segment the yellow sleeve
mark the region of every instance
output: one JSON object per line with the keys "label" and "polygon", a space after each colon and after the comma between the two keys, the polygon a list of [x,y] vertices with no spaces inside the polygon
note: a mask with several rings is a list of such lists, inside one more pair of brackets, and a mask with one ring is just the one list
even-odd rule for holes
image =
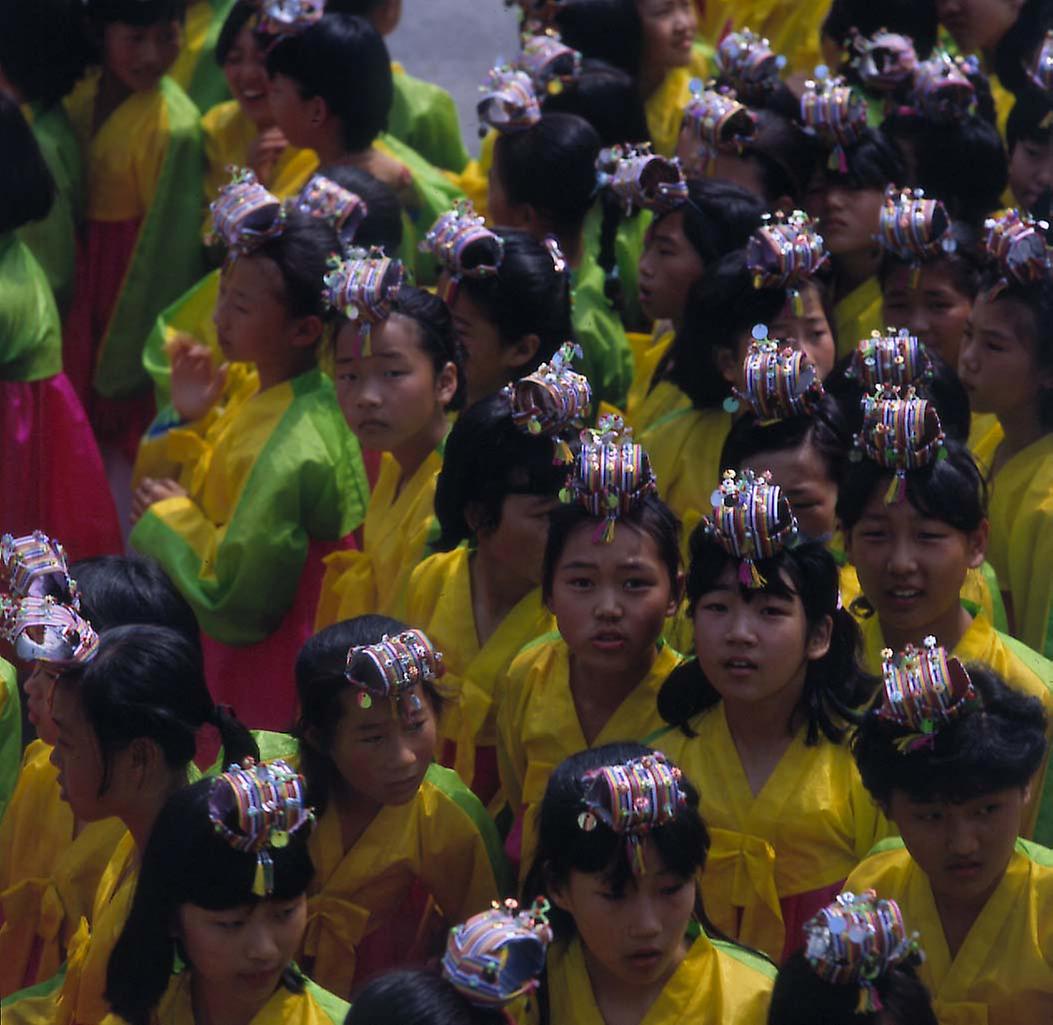
{"label": "yellow sleeve", "polygon": [[525,651],[515,658],[510,667],[505,687],[498,689],[496,716],[497,732],[497,758],[499,777],[510,808],[516,814],[522,805],[527,767],[527,760],[519,727],[524,715],[529,696],[531,671],[537,654],[532,651]]}

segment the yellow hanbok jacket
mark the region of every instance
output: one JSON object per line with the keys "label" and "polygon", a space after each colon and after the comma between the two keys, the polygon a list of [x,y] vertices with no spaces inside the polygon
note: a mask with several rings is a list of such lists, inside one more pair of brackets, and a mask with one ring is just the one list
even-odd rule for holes
{"label": "yellow hanbok jacket", "polygon": [[661,645],[650,671],[620,705],[591,744],[587,742],[580,724],[570,688],[569,650],[559,634],[546,636],[520,653],[509,669],[507,683],[497,705],[498,764],[502,786],[513,814],[523,810],[520,878],[524,878],[532,863],[536,842],[537,817],[550,774],[565,758],[584,749],[618,741],[648,742],[648,738],[667,726],[657,712],[657,694],[666,677],[680,663],[680,655],[667,645]]}
{"label": "yellow hanbok jacket", "polygon": [[[639,1025],[762,1025],[767,1022],[768,1007],[775,975],[775,968],[762,958],[732,944],[711,939],[703,933],[694,940],[690,949],[642,1020]],[[577,936],[570,941],[556,943],[549,949],[545,983],[550,1014],[550,1025],[604,1025],[604,1019],[597,1005],[580,940]]]}
{"label": "yellow hanbok jacket", "polygon": [[[283,983],[261,1010],[251,1020],[250,1025],[342,1025],[351,1005],[304,977],[304,990],[299,993],[292,992]],[[192,1001],[192,970],[185,970],[173,976],[158,1006],[150,1019],[152,1025],[196,1025]],[[125,1020],[114,1014],[108,1014],[101,1025],[123,1025]]]}
{"label": "yellow hanbok jacket", "polygon": [[507,891],[507,872],[496,829],[478,800],[452,771],[432,764],[415,798],[401,806],[385,805],[349,851],[343,848],[339,815],[333,807],[321,815],[308,845],[316,873],[308,892],[308,920],[299,960],[315,981],[337,995],[350,994],[356,972],[356,949],[363,939],[394,917],[418,879],[432,895],[446,921],[454,924],[490,907],[490,902]]}
{"label": "yellow hanbok jacket", "polygon": [[495,708],[511,664],[519,651],[533,640],[555,630],[555,619],[542,601],[540,587],[523,597],[482,646],[479,642],[472,601],[470,568],[471,552],[466,543],[452,550],[432,555],[419,564],[412,573],[406,593],[404,618],[408,623],[423,630],[443,653],[446,672],[441,681],[443,692],[451,695],[444,704],[438,732],[445,748],[452,747],[454,768],[466,783],[475,784],[477,749],[497,746]]}
{"label": "yellow hanbok jacket", "polygon": [[897,900],[910,929],[918,932],[926,957],[917,972],[933,997],[934,1009],[941,1025],[1019,1025],[1053,1021],[1053,851],[1019,839],[1003,878],[977,918],[956,955],[952,959],[928,878],[899,842],[888,841],[855,869],[845,887],[855,893],[873,887],[884,898]]}
{"label": "yellow hanbok jacket", "polygon": [[691,98],[690,85],[695,73],[692,69],[678,67],[669,71],[661,84],[645,102],[645,114],[654,152],[670,158],[675,154],[685,107]]}
{"label": "yellow hanbok jacket", "polygon": [[833,314],[837,353],[839,359],[854,352],[858,342],[870,336],[872,331],[883,329],[883,300],[878,277],[869,278],[835,304]]}
{"label": "yellow hanbok jacket", "polygon": [[411,573],[435,535],[434,498],[437,478],[442,466],[442,449],[441,445],[421,465],[396,494],[402,475],[401,467],[389,451],[382,454],[378,478],[368,504],[364,524],[364,544],[361,550],[339,551],[327,556],[315,624],[316,630],[356,616],[374,613],[394,616]]}
{"label": "yellow hanbok jacket", "polygon": [[103,872],[126,828],[115,818],[86,824],[76,836],[73,813],[61,796],[57,781],[58,771],[50,762],[51,747],[36,739],[27,747],[15,792],[0,827],[0,998],[52,977],[65,959],[67,947],[81,919],[88,917]]}
{"label": "yellow hanbok jacket", "polygon": [[660,381],[651,386],[655,371],[673,343],[675,332],[667,330],[659,334],[646,335],[634,333],[628,335],[633,355],[634,368],[632,385],[629,390],[626,407],[626,423],[633,427],[635,433],[640,434],[658,420],[679,409],[689,408],[691,404],[687,396],[669,381]]}
{"label": "yellow hanbok jacket", "polygon": [[697,716],[690,724],[697,737],[687,737],[678,729],[655,740],[700,791],[700,811],[710,833],[711,846],[702,878],[703,901],[712,923],[734,939],[780,960],[787,942],[782,902],[830,887],[843,881],[878,840],[895,833],[863,786],[847,744],[834,744],[823,738],[814,747],[805,744],[806,728],[801,728],[758,794],[752,794],[721,703]]}

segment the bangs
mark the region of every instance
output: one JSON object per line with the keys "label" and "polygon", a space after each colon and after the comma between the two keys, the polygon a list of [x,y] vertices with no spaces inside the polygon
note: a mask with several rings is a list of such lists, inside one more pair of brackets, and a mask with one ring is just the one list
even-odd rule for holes
{"label": "bangs", "polygon": [[183,21],[186,13],[186,0],[98,0],[91,3],[89,9],[91,18],[97,22],[105,24],[118,22],[138,27],[147,27],[163,22],[175,20]]}
{"label": "bangs", "polygon": [[[690,614],[694,614],[696,604],[703,595],[717,587],[721,578],[729,567],[737,570],[741,560],[727,551],[719,542],[709,537],[699,528],[692,540],[691,563],[687,583]],[[770,558],[755,560],[755,566],[765,582],[761,588],[751,588],[739,581],[739,592],[747,601],[754,595],[763,594],[789,600],[801,597],[797,568],[792,559],[787,558],[784,551]]]}

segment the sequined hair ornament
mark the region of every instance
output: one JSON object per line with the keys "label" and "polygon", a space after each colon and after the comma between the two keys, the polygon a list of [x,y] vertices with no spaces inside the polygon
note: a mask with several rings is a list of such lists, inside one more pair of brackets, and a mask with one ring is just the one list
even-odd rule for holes
{"label": "sequined hair ornament", "polygon": [[841,986],[858,986],[860,991],[856,1014],[873,1014],[883,1009],[875,984],[891,969],[909,959],[915,960],[921,957],[916,934],[908,935],[899,906],[893,900],[879,900],[874,890],[868,890],[858,895],[845,891],[805,924],[805,956],[816,976],[831,984]]}
{"label": "sequined hair ornament", "polygon": [[421,252],[431,254],[449,277],[440,296],[448,305],[454,302],[461,278],[483,278],[498,275],[504,254],[504,240],[485,226],[485,219],[476,213],[470,200],[458,200],[453,207],[438,218],[418,246]]}
{"label": "sequined hair ornament", "polygon": [[942,201],[926,197],[923,190],[902,189],[890,184],[886,189],[885,200],[879,215],[879,230],[875,238],[885,251],[913,268],[912,287],[916,287],[921,264],[942,254],[955,252],[956,243],[951,235],[951,221]]}
{"label": "sequined hair ornament", "polygon": [[637,146],[617,145],[601,150],[597,160],[597,185],[601,188],[609,188],[621,203],[627,216],[637,209],[647,209],[660,214],[681,207],[688,199],[688,187],[678,160],[652,154],[649,143]]}
{"label": "sequined hair ornament", "polygon": [[7,580],[7,589],[16,597],[36,596],[43,597],[48,593],[48,581],[53,579],[65,601],[77,611],[80,607],[79,595],[76,582],[70,575],[66,553],[60,542],[38,530],[18,538],[6,532],[0,539],[0,562]]}
{"label": "sequined hair ornament", "polygon": [[257,30],[262,35],[279,38],[300,34],[318,22],[325,15],[326,0],[254,0],[259,10]]}
{"label": "sequined hair ornament", "polygon": [[[370,709],[375,700],[384,699],[402,701],[403,694],[416,686],[437,681],[445,672],[443,656],[421,630],[409,629],[393,636],[385,634],[379,643],[351,647],[347,655],[345,676],[359,691],[357,702],[362,709]],[[421,706],[419,697],[413,693],[410,697],[410,708],[417,711]]]}
{"label": "sequined hair ornament", "polygon": [[630,864],[635,875],[647,873],[642,841],[653,829],[660,828],[672,822],[687,804],[686,794],[680,786],[681,770],[668,762],[663,754],[657,752],[624,762],[587,771],[582,777],[584,809],[578,817],[578,827],[587,832],[594,830],[598,822],[602,822],[614,832],[625,837]]}
{"label": "sequined hair ornament", "polygon": [[891,93],[911,85],[918,65],[918,60],[913,41],[907,36],[881,29],[867,37],[855,30],[851,40],[852,57],[850,63],[866,89],[876,93]]}
{"label": "sequined hair ornament", "polygon": [[1049,280],[1051,276],[1051,250],[1047,240],[1048,224],[1044,221],[1037,221],[1013,208],[998,218],[988,219],[985,223],[986,236],[985,245],[989,258],[998,265],[1002,272],[1002,279],[988,292],[988,297],[992,298],[1011,284],[1031,285]]}
{"label": "sequined hair ornament", "polygon": [[349,252],[358,229],[368,214],[368,206],[362,197],[344,188],[325,176],[316,173],[301,190],[296,202],[300,211],[330,224],[336,232],[344,252]]}
{"label": "sequined hair ornament", "polygon": [[95,656],[100,642],[95,630],[80,614],[78,609],[51,596],[20,596],[0,595],[0,632],[13,646],[18,657],[26,661],[39,661],[62,667],[68,667],[87,663]]}
{"label": "sequined hair ornament", "polygon": [[845,371],[846,377],[858,382],[866,392],[872,393],[875,389],[886,385],[902,387],[917,385],[932,378],[934,374],[934,367],[925,345],[905,328],[898,330],[887,328],[885,332],[873,331],[869,337],[861,340],[858,344]]}
{"label": "sequined hair ornament", "polygon": [[509,899],[451,929],[442,961],[442,975],[471,1005],[482,1008],[500,1008],[536,990],[545,964],[547,948],[554,938],[547,917],[551,905],[539,897],[531,907],[521,910],[517,901]]}
{"label": "sequined hair ornament", "polygon": [[711,496],[712,515],[703,519],[703,528],[707,536],[713,538],[730,554],[740,560],[738,575],[741,585],[751,589],[763,588],[768,582],[757,570],[756,561],[771,558],[797,542],[798,524],[789,502],[778,485],[774,485],[769,471],[758,475],[750,468],[738,474],[730,469],[725,471],[719,487]]}
{"label": "sequined hair ornament", "polygon": [[599,523],[593,538],[594,543],[610,543],[613,539],[617,520],[631,511],[648,496],[657,493],[656,480],[648,454],[640,445],[633,442],[632,431],[618,415],[605,415],[600,417],[596,428],[583,431],[580,436],[581,445],[570,474],[559,496],[564,503],[579,502]]}
{"label": "sequined hair ornament", "polygon": [[714,56],[718,76],[735,90],[736,94],[748,102],[763,100],[774,88],[778,82],[780,73],[787,63],[786,58],[772,51],[768,38],[761,38],[747,27],[740,31],[728,33],[718,44]]}
{"label": "sequined hair ornament", "polygon": [[549,29],[541,33],[523,36],[521,51],[516,61],[516,68],[529,76],[536,94],[547,93],[552,96],[563,91],[564,87],[580,75],[582,66],[582,54],[563,43],[558,32]]}
{"label": "sequined hair ornament", "polygon": [[920,650],[909,644],[898,656],[889,647],[882,651],[883,694],[875,715],[905,731],[895,742],[898,750],[904,754],[931,745],[940,729],[961,716],[966,710],[981,708],[982,703],[963,664],[930,636],[924,639]]}
{"label": "sequined hair ornament", "polygon": [[952,58],[948,53],[941,51],[931,58],[920,63],[915,72],[911,103],[923,116],[936,123],[945,124],[963,121],[974,113],[976,102],[976,91],[966,72],[972,73],[979,70],[975,58]]}
{"label": "sequined hair ornament", "polygon": [[1028,76],[1032,84],[1044,94],[1048,99],[1053,97],[1053,30],[1047,32],[1030,68]]}
{"label": "sequined hair ornament", "polygon": [[685,169],[692,176],[707,176],[718,152],[741,154],[745,144],[756,134],[756,120],[752,112],[737,100],[733,92],[722,92],[712,88],[705,88],[697,78],[691,82],[691,97],[685,107],[682,118],[681,133],[689,136],[696,144],[697,164]]}
{"label": "sequined hair ornament", "polygon": [[487,82],[479,88],[483,95],[477,105],[477,112],[480,123],[480,134],[484,136],[489,127],[503,134],[524,131],[540,121],[541,111],[531,78],[526,72],[503,66],[492,68],[488,73]]}
{"label": "sequined hair ornament", "polygon": [[221,188],[218,197],[210,206],[213,227],[207,240],[210,244],[220,241],[225,245],[230,259],[253,252],[268,241],[281,235],[284,229],[286,214],[281,200],[261,185],[252,171],[244,168],[231,168],[232,176],[231,182]]}
{"label": "sequined hair ornament", "polygon": [[754,331],[755,340],[751,343],[744,361],[744,390],[735,389],[735,394],[750,406],[762,426],[793,417],[814,415],[825,393],[815,366],[803,352],[767,336],[758,339],[756,327]]}
{"label": "sequined hair ornament", "polygon": [[816,68],[814,78],[805,82],[800,104],[802,124],[831,148],[829,166],[843,174],[848,170],[845,148],[857,142],[867,126],[867,110],[865,102],[860,95],[852,90],[841,77],[831,77],[825,66]]}
{"label": "sequined hair ornament", "polygon": [[209,798],[209,815],[214,829],[233,849],[257,855],[252,894],[261,897],[268,897],[274,891],[274,869],[271,852],[288,846],[291,836],[314,821],[313,811],[305,803],[305,780],[281,759],[257,764],[249,757],[241,766],[234,764],[214,781]]}
{"label": "sequined hair ornament", "polygon": [[829,257],[823,237],[818,233],[815,222],[802,211],[796,210],[788,215],[781,212],[764,215],[762,225],[748,240],[746,248],[746,261],[756,289],[783,288],[788,290],[795,315],[803,315],[803,305],[800,295],[800,287],[814,277],[817,272],[827,264]]}
{"label": "sequined hair ornament", "polygon": [[882,467],[895,471],[885,498],[886,504],[898,503],[906,498],[906,471],[931,465],[938,460],[947,458],[944,434],[936,408],[925,399],[918,398],[913,387],[904,388],[884,385],[862,399],[863,421],[862,429],[855,439],[855,449],[850,458],[857,460],[861,453]]}
{"label": "sequined hair ornament", "polygon": [[335,259],[324,279],[323,299],[330,308],[340,313],[357,326],[361,343],[361,356],[371,356],[371,328],[390,317],[392,303],[396,298],[404,280],[404,268],[399,260],[386,257],[381,248],[373,248],[367,254],[361,249],[345,260]]}

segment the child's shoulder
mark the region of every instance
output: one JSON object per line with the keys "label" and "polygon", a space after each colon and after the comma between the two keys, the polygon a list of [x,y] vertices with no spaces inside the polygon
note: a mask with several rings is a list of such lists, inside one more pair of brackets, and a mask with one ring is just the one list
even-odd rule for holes
{"label": "child's shoulder", "polygon": [[547,670],[556,660],[567,657],[567,646],[557,629],[535,638],[522,647],[510,664],[509,677],[518,678]]}
{"label": "child's shoulder", "polygon": [[493,829],[493,824],[483,804],[463,781],[456,771],[433,763],[428,769],[418,793],[418,799],[423,819],[436,827],[439,833],[445,835],[458,823],[470,831],[488,835]]}

